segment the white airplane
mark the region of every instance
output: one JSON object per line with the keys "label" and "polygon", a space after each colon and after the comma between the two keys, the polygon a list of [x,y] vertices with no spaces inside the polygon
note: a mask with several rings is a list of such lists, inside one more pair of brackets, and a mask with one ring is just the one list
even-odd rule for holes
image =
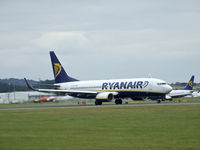
{"label": "white airplane", "polygon": [[42,92],[53,93],[60,95],[67,95],[78,98],[95,99],[95,104],[97,105],[101,105],[103,101],[104,102],[109,102],[113,100],[115,100],[116,105],[117,104],[122,104],[122,99],[125,98],[131,98],[134,100],[139,99],[143,99],[150,96],[151,97],[155,97],[158,99],[164,99],[166,94],[168,94],[172,89],[172,87],[162,80],[153,78],[141,78],[123,79],[101,80],[80,81],[69,76],[67,74],[58,59],[53,51],[51,51],[50,54],[55,80],[54,89],[34,89],[29,83],[25,78],[25,80],[27,85],[29,89]]}
{"label": "white airplane", "polygon": [[166,100],[172,100],[174,98],[179,98],[187,96],[191,96],[190,95],[192,96],[193,90],[194,74],[189,81],[184,89],[180,90],[172,90],[170,93],[166,95]]}
{"label": "white airplane", "polygon": [[191,96],[192,97],[200,97],[200,91],[194,91]]}

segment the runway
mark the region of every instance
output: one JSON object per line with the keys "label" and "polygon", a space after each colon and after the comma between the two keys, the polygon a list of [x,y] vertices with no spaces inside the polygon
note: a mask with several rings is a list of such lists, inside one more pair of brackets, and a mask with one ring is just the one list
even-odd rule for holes
{"label": "runway", "polygon": [[153,103],[137,104],[130,104],[114,105],[116,104],[108,105],[72,105],[56,106],[42,106],[26,107],[22,107],[6,108],[0,108],[0,110],[20,110],[37,109],[44,109],[61,108],[96,108],[113,107],[130,107],[147,106],[159,106],[176,105],[191,105],[200,104],[200,102],[184,102],[186,103],[181,102],[181,103]]}

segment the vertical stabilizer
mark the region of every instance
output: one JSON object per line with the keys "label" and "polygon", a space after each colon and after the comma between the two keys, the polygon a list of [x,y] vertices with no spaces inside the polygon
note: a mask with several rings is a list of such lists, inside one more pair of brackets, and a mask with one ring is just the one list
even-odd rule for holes
{"label": "vertical stabilizer", "polygon": [[193,90],[194,76],[194,74],[189,81],[184,89],[185,90]]}
{"label": "vertical stabilizer", "polygon": [[68,82],[78,81],[78,80],[73,78],[69,76],[68,76],[63,67],[56,56],[54,52],[55,51],[50,51],[50,55],[52,64],[53,71],[55,80],[55,83],[59,83]]}

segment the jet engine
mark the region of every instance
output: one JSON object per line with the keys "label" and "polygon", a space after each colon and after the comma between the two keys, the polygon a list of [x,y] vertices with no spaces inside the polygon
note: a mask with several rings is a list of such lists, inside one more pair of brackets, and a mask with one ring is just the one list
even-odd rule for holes
{"label": "jet engine", "polygon": [[108,101],[112,101],[114,97],[113,93],[109,92],[101,92],[103,93],[99,93],[96,95],[96,99],[99,100],[106,102]]}
{"label": "jet engine", "polygon": [[169,95],[165,95],[165,99],[171,101],[173,100],[171,96]]}

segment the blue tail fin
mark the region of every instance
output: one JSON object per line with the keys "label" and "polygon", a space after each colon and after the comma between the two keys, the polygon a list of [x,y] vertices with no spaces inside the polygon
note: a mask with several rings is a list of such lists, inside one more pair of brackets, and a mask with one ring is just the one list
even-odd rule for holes
{"label": "blue tail fin", "polygon": [[193,86],[194,78],[194,74],[189,81],[184,89],[185,90],[193,90]]}
{"label": "blue tail fin", "polygon": [[67,74],[59,61],[54,52],[55,51],[50,51],[50,55],[52,64],[53,71],[55,79],[55,83],[59,83],[68,82],[78,81],[78,80],[71,77],[67,75]]}

